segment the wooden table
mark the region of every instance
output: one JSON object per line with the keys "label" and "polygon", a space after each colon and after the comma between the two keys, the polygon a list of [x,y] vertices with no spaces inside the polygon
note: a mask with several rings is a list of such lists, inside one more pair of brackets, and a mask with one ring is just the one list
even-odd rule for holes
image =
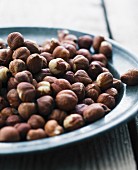
{"label": "wooden table", "polygon": [[[31,1],[25,0],[0,0],[0,27],[11,26],[38,26],[61,27],[73,29],[94,34],[101,34],[114,39],[127,47],[136,54],[138,51],[137,45],[138,43],[138,15],[137,11],[138,1],[136,0],[97,0],[57,0],[29,0]],[[42,153],[39,153],[9,156],[0,156],[0,170],[18,170],[16,169],[24,170],[96,170],[135,170],[138,162],[138,117],[137,117],[127,124],[124,124],[95,138],[69,146]]]}

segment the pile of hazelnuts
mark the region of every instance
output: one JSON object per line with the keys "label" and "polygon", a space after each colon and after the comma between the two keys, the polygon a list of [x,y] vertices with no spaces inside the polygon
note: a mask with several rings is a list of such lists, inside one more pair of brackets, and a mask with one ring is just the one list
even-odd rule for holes
{"label": "pile of hazelnuts", "polygon": [[[105,40],[104,36],[95,36],[94,38],[89,35],[85,35],[78,37],[76,35],[70,34],[68,30],[59,30],[57,34],[57,39],[54,38],[46,40],[43,44],[39,45],[35,42],[24,38],[22,34],[18,32],[9,33],[7,40],[7,44],[2,40],[0,40],[0,141],[9,142],[34,140],[59,135],[66,132],[75,130],[93,122],[104,116],[115,107],[118,94],[122,84],[120,80],[113,77],[112,73],[107,69],[108,59],[112,57],[112,44]],[[93,54],[90,50],[93,49]]]}

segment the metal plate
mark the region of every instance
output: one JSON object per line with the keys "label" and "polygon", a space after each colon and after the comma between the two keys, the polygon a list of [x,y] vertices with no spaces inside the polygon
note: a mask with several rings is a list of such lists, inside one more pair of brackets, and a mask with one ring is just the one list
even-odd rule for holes
{"label": "metal plate", "polygon": [[[126,86],[124,85],[120,93],[120,100],[118,101],[118,105],[108,114],[104,117],[97,121],[79,129],[74,131],[63,134],[59,136],[42,139],[33,141],[22,142],[6,143],[0,143],[0,154],[12,154],[43,151],[50,149],[51,149],[69,144],[76,142],[78,142],[87,138],[91,138],[97,135],[99,135],[110,129],[115,127],[122,123],[129,121],[132,118],[136,115],[138,108],[138,86]],[[111,42],[113,46],[113,56],[112,58],[109,62],[109,68],[112,73],[114,77],[119,78],[119,75],[125,72],[129,69],[134,68],[138,68],[138,58],[133,54],[128,51],[117,43],[111,40],[107,39],[107,41]],[[30,39],[34,40],[39,43],[42,43],[45,39],[55,37],[57,36],[57,30],[59,30],[60,29],[52,28],[27,27],[17,27],[13,28],[0,28],[0,36],[1,38],[6,39],[8,34],[12,32],[17,31],[22,33],[26,39]],[[75,31],[70,30],[71,33],[77,35],[75,36],[80,36],[85,34],[87,33],[83,33]]]}

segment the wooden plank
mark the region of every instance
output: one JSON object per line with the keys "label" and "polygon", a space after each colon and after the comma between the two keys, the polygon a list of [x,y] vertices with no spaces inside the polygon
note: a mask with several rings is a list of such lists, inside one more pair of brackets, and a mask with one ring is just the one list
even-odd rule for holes
{"label": "wooden plank", "polygon": [[[62,170],[60,169],[69,170],[111,170],[132,170],[136,169],[136,166],[129,136],[128,130],[126,125],[122,125],[122,126],[115,129],[110,132],[103,134],[102,136],[67,147],[43,153],[29,155],[27,154],[23,155],[11,156],[0,156],[0,169],[6,170],[13,169],[40,170],[46,169],[51,170]],[[15,0],[11,1],[5,0],[0,0],[0,16],[2,16],[0,19],[0,25],[4,27],[5,26],[40,26],[59,27],[63,27],[77,30],[95,34],[102,34],[108,37],[104,15],[100,0],[87,0],[83,1],[77,0],[57,0],[59,1],[53,0],[46,1],[44,0],[34,0],[27,1]]]}
{"label": "wooden plank", "polygon": [[[137,21],[138,15],[137,7],[138,5],[138,1],[136,0],[130,0],[132,1],[127,0],[123,0],[119,1],[119,0],[114,1],[110,0],[104,0],[108,16],[108,19],[113,36],[116,40],[125,46],[129,49],[134,53],[137,54],[138,52],[138,46],[137,48],[138,40],[138,19]],[[134,150],[135,156],[136,161],[137,159],[137,164],[138,162],[138,119],[138,115],[136,118],[129,123],[129,129],[132,142]]]}

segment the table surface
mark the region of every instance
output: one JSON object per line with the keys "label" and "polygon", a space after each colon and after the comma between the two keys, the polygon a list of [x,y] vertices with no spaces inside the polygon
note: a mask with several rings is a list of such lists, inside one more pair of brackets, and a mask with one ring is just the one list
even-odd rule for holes
{"label": "table surface", "polygon": [[[114,39],[125,46],[132,51],[137,54],[138,50],[137,46],[138,42],[138,14],[137,10],[138,4],[137,0],[98,0],[58,0],[12,0],[13,1],[5,0],[0,0],[0,27],[19,26],[35,26],[58,27],[68,28],[94,34],[101,34],[107,37]],[[0,156],[0,169],[5,170],[11,169],[18,170],[57,170],[133,170],[137,169],[138,157],[138,117],[136,117],[127,124],[124,124],[100,136],[78,143],[46,152],[20,155]]]}

